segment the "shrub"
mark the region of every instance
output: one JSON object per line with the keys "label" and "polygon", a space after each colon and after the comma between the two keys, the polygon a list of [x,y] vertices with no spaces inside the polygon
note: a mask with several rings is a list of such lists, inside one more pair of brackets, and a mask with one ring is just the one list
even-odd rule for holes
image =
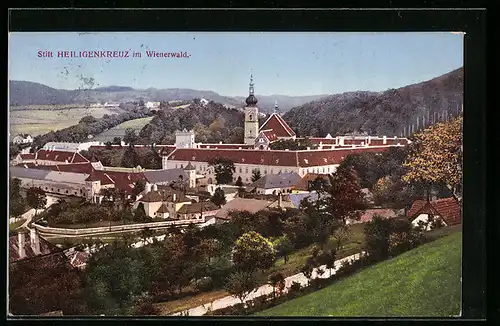
{"label": "shrub", "polygon": [[195,280],[192,285],[198,291],[202,292],[206,292],[212,290],[214,287],[213,281],[211,277],[207,276],[200,279]]}

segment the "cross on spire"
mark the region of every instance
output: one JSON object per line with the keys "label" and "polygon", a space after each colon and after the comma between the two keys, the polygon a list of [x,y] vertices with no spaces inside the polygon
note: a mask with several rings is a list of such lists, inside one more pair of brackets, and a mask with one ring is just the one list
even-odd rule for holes
{"label": "cross on spire", "polygon": [[254,95],[254,89],[253,76],[252,73],[250,77],[249,90],[249,95]]}

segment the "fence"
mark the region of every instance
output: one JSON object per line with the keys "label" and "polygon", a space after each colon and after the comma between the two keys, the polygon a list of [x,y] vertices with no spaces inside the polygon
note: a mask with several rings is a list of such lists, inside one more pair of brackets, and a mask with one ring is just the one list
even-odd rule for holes
{"label": "fence", "polygon": [[185,220],[158,222],[124,225],[92,228],[76,229],[55,228],[42,226],[35,223],[32,224],[38,231],[46,234],[69,235],[84,235],[108,232],[130,231],[135,230],[141,230],[145,228],[149,228],[150,229],[160,227],[165,227],[175,225],[183,225],[203,223],[205,221],[202,219],[193,219],[189,220]]}

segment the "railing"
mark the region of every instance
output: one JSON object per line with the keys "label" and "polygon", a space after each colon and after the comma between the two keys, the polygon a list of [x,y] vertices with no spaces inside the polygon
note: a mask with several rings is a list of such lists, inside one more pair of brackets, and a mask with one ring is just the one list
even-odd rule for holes
{"label": "railing", "polygon": [[103,227],[76,229],[56,228],[43,226],[33,223],[33,227],[35,227],[39,232],[51,234],[76,235],[95,234],[95,233],[112,232],[135,230],[140,230],[145,228],[149,228],[164,227],[174,225],[182,225],[202,223],[204,222],[204,219],[193,219],[189,220],[182,220],[159,222],[146,223],[123,225]]}

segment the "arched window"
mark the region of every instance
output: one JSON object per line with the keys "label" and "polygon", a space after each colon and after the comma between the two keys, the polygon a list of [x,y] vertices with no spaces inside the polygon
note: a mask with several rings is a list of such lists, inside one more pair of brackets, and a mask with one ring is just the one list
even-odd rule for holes
{"label": "arched window", "polygon": [[249,116],[249,120],[252,121],[253,117],[253,116],[251,113]]}

